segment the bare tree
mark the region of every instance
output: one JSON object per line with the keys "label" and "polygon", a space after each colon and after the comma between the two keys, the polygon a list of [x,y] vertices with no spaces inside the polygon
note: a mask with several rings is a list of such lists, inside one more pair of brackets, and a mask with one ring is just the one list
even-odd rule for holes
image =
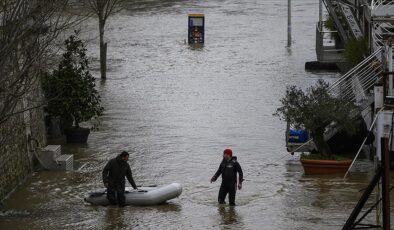
{"label": "bare tree", "polygon": [[89,0],[90,7],[97,16],[99,20],[99,26],[100,48],[100,67],[101,77],[102,79],[106,79],[106,70],[107,44],[104,40],[104,34],[106,21],[110,15],[120,10],[119,9],[118,7],[120,2],[122,2],[122,0]]}
{"label": "bare tree", "polygon": [[[40,90],[40,76],[48,67],[48,60],[51,60],[54,51],[56,47],[55,42],[60,33],[72,25],[74,16],[65,14],[68,4],[68,0],[53,0],[49,1],[41,0],[0,0],[0,105],[0,133],[3,135],[4,125],[9,119],[17,115],[21,116],[24,112],[39,108],[45,104],[45,100],[36,92]],[[2,139],[7,137],[2,135]],[[0,144],[5,141],[0,140]]]}

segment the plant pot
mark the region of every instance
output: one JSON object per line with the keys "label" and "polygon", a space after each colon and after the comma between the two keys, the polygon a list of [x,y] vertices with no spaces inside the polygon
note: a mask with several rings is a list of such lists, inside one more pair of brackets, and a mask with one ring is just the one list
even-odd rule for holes
{"label": "plant pot", "polygon": [[300,159],[301,163],[304,169],[305,175],[314,175],[335,174],[345,174],[349,167],[352,162],[352,160],[343,160],[339,161],[335,160],[318,160]]}
{"label": "plant pot", "polygon": [[72,128],[65,129],[66,138],[68,143],[86,143],[88,138],[89,133],[90,135],[90,130],[89,128],[75,127],[70,127]]}

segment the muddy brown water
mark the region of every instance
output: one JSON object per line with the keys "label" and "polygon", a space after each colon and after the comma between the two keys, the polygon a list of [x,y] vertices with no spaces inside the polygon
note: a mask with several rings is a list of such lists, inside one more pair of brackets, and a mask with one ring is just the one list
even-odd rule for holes
{"label": "muddy brown water", "polygon": [[[12,194],[5,204],[6,210],[0,214],[0,229],[340,229],[360,196],[359,190],[365,188],[370,178],[373,167],[369,160],[361,160],[356,165],[356,171],[345,181],[335,176],[305,176],[296,156],[288,155],[284,146],[285,123],[272,116],[287,86],[292,84],[305,87],[322,78],[331,82],[340,76],[336,73],[308,72],[304,71],[304,62],[315,60],[315,24],[318,19],[318,1],[312,0],[293,1],[293,48],[286,49],[287,1],[262,0],[180,1],[163,1],[151,0],[126,5],[127,9],[109,19],[106,31],[108,43],[108,81],[97,83],[106,110],[99,131],[91,133],[87,145],[63,145],[63,153],[72,153],[77,163],[86,167],[72,172],[36,172]],[[88,192],[101,187],[101,171],[105,162],[123,150],[131,152],[130,163],[137,185],[162,185],[174,182],[182,183],[183,192],[180,197],[160,206],[115,208],[94,206],[84,203],[83,198]],[[209,180],[219,165],[222,151],[227,147],[232,148],[244,171],[246,180],[242,190],[237,192],[236,207],[218,206],[216,201],[220,183],[209,184]],[[206,15],[206,44],[198,49],[184,44],[187,32],[187,13],[188,9],[202,9]],[[93,20],[83,25],[83,36],[90,41],[88,46],[94,75],[98,76],[97,23]],[[367,218],[373,223],[374,213]]]}

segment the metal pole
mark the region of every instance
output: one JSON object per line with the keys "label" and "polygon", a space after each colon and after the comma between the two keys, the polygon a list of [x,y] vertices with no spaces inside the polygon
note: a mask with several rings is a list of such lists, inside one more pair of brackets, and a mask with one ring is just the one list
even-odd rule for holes
{"label": "metal pole", "polygon": [[287,40],[287,47],[291,47],[291,0],[288,0],[288,26],[287,33],[288,37]]}
{"label": "metal pole", "polygon": [[378,185],[382,174],[382,170],[380,167],[369,184],[365,190],[349,217],[342,229],[343,230],[349,230],[354,229],[354,225],[356,221],[358,216],[362,210],[369,197],[373,191],[376,185]]}
{"label": "metal pole", "polygon": [[[389,44],[388,49],[387,60],[388,58],[388,68],[389,72],[392,72],[393,68],[393,58],[392,54],[393,54],[392,50],[392,46],[393,45]],[[393,96],[393,76],[391,73],[389,76],[389,96]]]}
{"label": "metal pole", "polygon": [[[381,191],[379,182],[376,186],[376,194],[375,196],[377,204],[378,204],[376,208],[376,217],[375,215],[376,221],[376,225],[380,225],[381,223],[380,213],[382,209],[380,208],[382,207],[380,202],[379,202],[381,199]],[[378,157],[375,154],[374,160],[374,164],[375,172],[379,172],[377,171],[380,170],[380,165]]]}
{"label": "metal pole", "polygon": [[385,146],[382,149],[381,156],[383,169],[382,180],[382,205],[383,225],[383,229],[385,230],[389,230],[390,228],[390,179],[391,181],[390,175],[390,171],[389,166],[390,168],[389,155],[389,149],[388,142],[389,142],[387,138],[383,138],[382,137],[381,144]]}
{"label": "metal pole", "polygon": [[322,0],[319,0],[319,29],[322,31],[323,24],[322,26],[323,18],[323,14],[322,10],[323,12],[322,4]]}
{"label": "metal pole", "polygon": [[348,169],[344,176],[344,180],[346,178],[348,174],[356,160],[358,156],[361,152],[361,149],[362,151],[364,145],[368,138],[374,126],[376,121],[377,121],[378,116],[381,110],[383,110],[383,108],[381,108],[377,113],[368,131],[368,134],[364,139],[356,155]]}

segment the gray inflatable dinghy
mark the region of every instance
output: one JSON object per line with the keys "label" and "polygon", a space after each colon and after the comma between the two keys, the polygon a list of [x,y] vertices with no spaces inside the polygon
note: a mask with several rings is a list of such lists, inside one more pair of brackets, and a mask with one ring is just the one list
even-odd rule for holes
{"label": "gray inflatable dinghy", "polygon": [[[136,205],[140,206],[155,205],[163,203],[171,199],[178,197],[182,192],[182,186],[177,183],[173,183],[168,185],[160,187],[139,187],[137,191],[130,187],[126,187],[125,197],[126,201],[125,200],[126,205]],[[95,205],[108,205],[109,202],[106,196],[106,189],[102,189],[91,193],[84,200],[89,203]]]}

